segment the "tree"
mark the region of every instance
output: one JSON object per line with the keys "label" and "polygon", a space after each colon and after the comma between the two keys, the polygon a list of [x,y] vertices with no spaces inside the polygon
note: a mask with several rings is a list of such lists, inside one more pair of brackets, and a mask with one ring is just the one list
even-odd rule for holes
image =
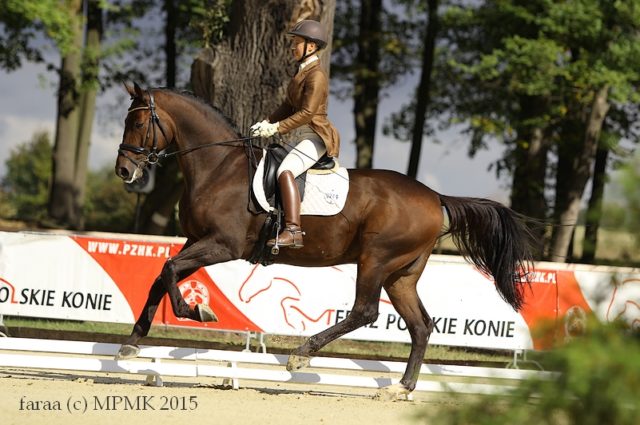
{"label": "tree", "polygon": [[554,228],[549,256],[553,259],[566,257],[586,184],[592,176],[595,157],[604,122],[613,103],[623,104],[636,103],[639,99],[637,88],[639,82],[640,50],[640,1],[618,2],[603,2],[593,0],[580,2],[576,5],[554,4],[550,9],[551,16],[562,16],[555,22],[551,22],[547,27],[549,34],[567,48],[566,61],[567,77],[561,81],[561,93],[568,112],[560,127],[559,134],[563,141],[557,148],[558,160],[554,216],[561,225]]}
{"label": "tree", "polygon": [[378,105],[380,99],[399,77],[408,73],[413,67],[414,38],[412,34],[419,24],[412,19],[416,0],[405,0],[385,5],[382,1],[378,0],[357,2],[352,0],[337,2],[334,53],[331,66],[332,75],[340,84],[333,85],[332,92],[342,99],[352,98],[354,102],[354,115],[355,141],[357,154],[356,168],[372,168],[378,117]]}
{"label": "tree", "polygon": [[626,216],[626,220],[629,232],[635,235],[637,245],[640,247],[640,216],[640,194],[638,190],[640,186],[640,150],[638,150],[630,160],[623,165],[619,184],[621,185],[624,198]]}
{"label": "tree", "polygon": [[362,0],[360,4],[359,34],[357,38],[358,50],[356,60],[357,66],[354,70],[354,87],[353,91],[354,105],[354,114],[357,156],[356,168],[372,168],[374,144],[376,129],[379,93],[381,84],[379,66],[381,51],[382,0]]}
{"label": "tree", "polygon": [[511,207],[528,216],[544,221],[548,214],[545,193],[548,162],[547,155],[552,142],[552,127],[558,118],[550,101],[555,80],[559,78],[562,71],[556,62],[563,50],[551,40],[538,37],[542,29],[534,17],[542,12],[539,2],[518,3],[490,1],[475,7],[464,4],[450,7],[444,17],[442,37],[445,43],[437,68],[439,87],[436,108],[447,121],[442,124],[465,123],[470,139],[470,155],[496,141],[504,142],[506,149],[504,157],[494,166],[498,175],[508,171],[512,176]]}
{"label": "tree", "polygon": [[[191,84],[196,95],[205,99],[220,110],[234,122],[243,134],[256,121],[263,118],[277,107],[285,96],[286,85],[295,71],[295,62],[290,54],[289,43],[286,33],[298,21],[304,19],[316,19],[320,21],[331,36],[333,28],[333,18],[335,6],[335,0],[319,2],[286,0],[276,0],[268,2],[256,0],[247,0],[240,2],[232,2],[229,13],[229,21],[221,38],[202,50],[192,65]],[[331,43],[331,38],[321,58],[324,67],[328,68]]]}
{"label": "tree", "polygon": [[12,213],[8,218],[16,219],[24,221],[37,222],[46,218],[46,208],[48,197],[49,184],[51,176],[51,158],[52,148],[48,133],[35,133],[31,141],[20,145],[13,150],[6,162],[7,172],[2,181],[2,190],[6,197],[8,209]]}
{"label": "tree", "polygon": [[601,137],[595,158],[594,169],[592,180],[591,194],[589,199],[588,204],[585,222],[585,234],[583,242],[583,246],[581,262],[586,263],[594,263],[598,237],[598,230],[600,226],[600,219],[602,215],[604,192],[606,181],[606,175],[607,161],[610,153],[610,149],[606,142],[606,137]]}
{"label": "tree", "polygon": [[[502,160],[497,163],[497,172],[509,171],[513,175],[512,207],[530,216],[543,219],[547,216],[545,190],[555,189],[554,218],[561,225],[554,228],[549,254],[553,259],[564,261],[586,183],[591,177],[596,149],[603,125],[615,96],[615,102],[623,105],[636,102],[638,75],[638,26],[640,22],[640,2],[602,2],[595,0],[564,2],[508,0],[479,3],[460,2],[446,10],[443,35],[446,45],[438,62],[439,89],[436,109],[447,122],[465,122],[470,135],[471,153],[495,139],[504,142],[507,149]],[[549,167],[549,152],[558,157],[555,169]],[[545,179],[555,174],[555,185],[550,187]]]}
{"label": "tree", "polygon": [[100,53],[100,41],[102,37],[102,11],[99,0],[88,0],[86,6],[82,0],[75,0],[67,3],[67,13],[71,16],[72,44],[66,51],[61,49],[62,59],[59,74],[58,104],[55,142],[53,156],[53,176],[48,210],[50,217],[59,224],[81,230],[84,226],[82,211],[84,202],[89,146],[95,108],[95,102],[98,86],[98,68]]}
{"label": "tree", "polygon": [[8,69],[18,68],[23,57],[42,62],[43,57],[39,49],[33,43],[43,31],[49,36],[61,53],[61,64],[58,69],[59,77],[57,122],[53,158],[51,190],[48,208],[49,214],[59,225],[82,228],[82,207],[87,167],[88,146],[91,130],[97,85],[99,49],[102,30],[102,1],[96,0],[84,0],[54,1],[11,1],[4,2],[0,10],[0,17],[6,28],[4,35],[8,46],[2,50],[2,65]]}
{"label": "tree", "polygon": [[94,231],[119,232],[132,232],[136,200],[134,194],[126,192],[119,177],[114,174],[112,166],[108,166],[95,172],[90,172],[90,177],[88,181],[87,194],[83,212],[86,219],[86,229]]}
{"label": "tree", "polygon": [[414,120],[412,132],[412,141],[407,175],[416,179],[419,162],[424,134],[424,130],[428,108],[430,102],[432,74],[434,63],[435,48],[439,22],[438,14],[439,0],[428,0],[428,10],[427,14],[428,20],[427,27],[424,37],[424,47],[422,53],[422,62],[420,79],[415,98],[416,106],[415,104]]}
{"label": "tree", "polygon": [[6,0],[0,3],[0,21],[3,25],[3,31],[0,31],[0,67],[13,72],[20,67],[23,60],[38,62],[44,61],[43,52],[43,47],[40,35],[44,33],[58,46],[64,50],[68,49],[72,43],[73,38],[72,25],[72,18],[65,9],[60,7],[60,2],[53,0],[36,1],[32,0]]}

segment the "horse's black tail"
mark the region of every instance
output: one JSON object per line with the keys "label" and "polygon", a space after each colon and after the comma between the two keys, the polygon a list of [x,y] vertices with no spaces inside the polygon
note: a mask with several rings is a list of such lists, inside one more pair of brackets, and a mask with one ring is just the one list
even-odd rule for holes
{"label": "horse's black tail", "polygon": [[535,240],[526,223],[526,217],[497,202],[480,198],[452,197],[439,195],[442,204],[447,210],[450,222],[448,230],[445,234],[451,234],[453,241],[464,258],[475,265],[483,272],[493,277],[500,296],[515,309],[519,310],[523,305],[524,283],[528,282],[528,273],[532,267],[532,246]]}

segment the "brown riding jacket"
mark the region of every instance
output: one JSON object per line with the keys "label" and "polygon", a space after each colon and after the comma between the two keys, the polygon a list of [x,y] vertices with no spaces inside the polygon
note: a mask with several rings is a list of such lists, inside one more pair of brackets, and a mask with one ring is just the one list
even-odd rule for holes
{"label": "brown riding jacket", "polygon": [[327,118],[328,90],[328,79],[318,59],[306,66],[295,75],[288,85],[286,98],[283,102],[267,119],[272,123],[279,122],[279,132],[284,134],[306,124],[321,137],[327,149],[327,155],[331,157],[338,157],[340,141],[338,132]]}

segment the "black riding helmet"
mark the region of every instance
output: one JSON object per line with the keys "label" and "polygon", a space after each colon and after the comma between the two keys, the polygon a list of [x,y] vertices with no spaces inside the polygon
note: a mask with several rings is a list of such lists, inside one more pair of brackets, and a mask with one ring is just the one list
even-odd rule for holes
{"label": "black riding helmet", "polygon": [[307,42],[311,41],[315,43],[317,47],[317,50],[302,57],[299,62],[303,61],[308,57],[314,54],[318,51],[326,47],[327,43],[327,36],[325,30],[319,22],[312,20],[302,20],[295,25],[288,33],[290,35],[295,35],[301,37],[305,40],[304,48],[304,52],[306,52],[307,46]]}

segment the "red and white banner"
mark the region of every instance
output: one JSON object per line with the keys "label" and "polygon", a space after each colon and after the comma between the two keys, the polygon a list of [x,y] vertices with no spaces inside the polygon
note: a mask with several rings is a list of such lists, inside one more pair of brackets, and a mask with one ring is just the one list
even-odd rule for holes
{"label": "red and white banner", "polygon": [[[583,330],[588,314],[594,314],[603,321],[623,319],[635,327],[640,327],[640,273],[638,269],[538,263],[531,287],[526,289],[526,306],[519,314],[502,301],[495,290],[493,282],[459,257],[433,255],[418,283],[419,293],[427,310],[436,323],[430,342],[435,344],[516,350],[545,348]],[[8,315],[124,323],[133,323],[142,309],[152,282],[158,276],[166,259],[180,251],[184,240],[177,238],[151,238],[111,235],[90,236],[0,232],[0,314]],[[312,335],[345,318],[354,302],[356,271],[355,265],[318,268],[306,268],[282,265],[256,266],[241,260],[203,268],[179,283],[179,287],[188,304],[208,303],[219,318],[219,322],[205,324],[176,318],[165,296],[153,322],[181,326],[287,335]],[[380,314],[377,322],[344,336],[352,339],[410,342],[406,326],[383,291],[380,301]],[[532,331],[541,324],[549,325],[552,332],[539,335]]]}

